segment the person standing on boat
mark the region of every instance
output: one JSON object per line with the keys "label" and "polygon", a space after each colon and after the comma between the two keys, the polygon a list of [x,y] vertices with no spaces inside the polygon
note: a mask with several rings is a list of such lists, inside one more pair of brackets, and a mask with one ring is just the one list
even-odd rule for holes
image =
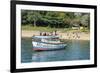
{"label": "person standing on boat", "polygon": [[55,35],[57,35],[57,30],[55,30]]}
{"label": "person standing on boat", "polygon": [[42,32],[40,32],[40,36],[42,36]]}
{"label": "person standing on boat", "polygon": [[45,36],[46,36],[46,32],[42,35]]}

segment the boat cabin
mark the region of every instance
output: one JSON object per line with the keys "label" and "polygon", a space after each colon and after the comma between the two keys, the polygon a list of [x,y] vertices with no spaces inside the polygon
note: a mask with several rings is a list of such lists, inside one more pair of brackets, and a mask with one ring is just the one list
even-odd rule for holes
{"label": "boat cabin", "polygon": [[59,37],[57,36],[33,36],[32,39],[32,41],[38,42],[42,42],[55,43],[60,42]]}

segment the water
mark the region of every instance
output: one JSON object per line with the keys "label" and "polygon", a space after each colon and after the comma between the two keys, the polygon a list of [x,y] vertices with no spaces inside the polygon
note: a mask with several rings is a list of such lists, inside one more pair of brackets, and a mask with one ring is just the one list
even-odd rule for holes
{"label": "water", "polygon": [[31,38],[22,38],[21,47],[21,61],[22,63],[37,62],[43,62],[58,61],[65,61],[80,60],[89,60],[90,58],[90,41],[86,41],[80,40],[81,41],[77,40],[67,40],[65,41],[67,45],[68,46],[64,49],[60,50],[44,51],[38,51],[40,52],[34,51],[32,49],[32,43]]}

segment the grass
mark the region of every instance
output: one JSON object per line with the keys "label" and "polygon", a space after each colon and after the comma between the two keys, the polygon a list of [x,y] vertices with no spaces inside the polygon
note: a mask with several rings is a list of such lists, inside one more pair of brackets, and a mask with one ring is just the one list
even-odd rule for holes
{"label": "grass", "polygon": [[90,32],[90,30],[88,29],[81,29],[81,32]]}
{"label": "grass", "polygon": [[50,32],[52,32],[56,30],[63,32],[68,32],[68,31],[72,32],[76,31],[85,32],[89,32],[89,29],[84,29],[78,30],[74,30],[71,28],[56,28],[44,27],[34,27],[30,25],[22,25],[21,29],[22,27],[22,30],[24,30],[37,31]]}
{"label": "grass", "polygon": [[44,27],[34,27],[30,25],[24,25],[23,27],[22,25],[22,30],[26,30],[35,31],[42,31],[51,32],[55,30],[56,30],[56,28]]}

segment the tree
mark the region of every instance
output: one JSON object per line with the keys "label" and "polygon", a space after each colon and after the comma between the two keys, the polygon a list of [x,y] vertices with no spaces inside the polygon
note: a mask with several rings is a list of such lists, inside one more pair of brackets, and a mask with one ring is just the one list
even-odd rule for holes
{"label": "tree", "polygon": [[88,14],[84,14],[81,19],[81,23],[82,23],[84,27],[86,27],[90,28],[90,15]]}
{"label": "tree", "polygon": [[32,26],[36,26],[37,21],[40,15],[39,14],[37,11],[28,11],[27,19],[29,23],[30,22],[32,24],[34,25]]}
{"label": "tree", "polygon": [[34,26],[51,27],[52,28],[68,28],[72,27],[73,24],[77,24],[79,26],[81,23],[81,26],[85,26],[89,27],[90,25],[90,17],[89,13],[74,12],[67,12],[53,11],[44,11],[30,10],[22,10],[21,13],[22,25],[28,24],[26,25],[32,24]]}

